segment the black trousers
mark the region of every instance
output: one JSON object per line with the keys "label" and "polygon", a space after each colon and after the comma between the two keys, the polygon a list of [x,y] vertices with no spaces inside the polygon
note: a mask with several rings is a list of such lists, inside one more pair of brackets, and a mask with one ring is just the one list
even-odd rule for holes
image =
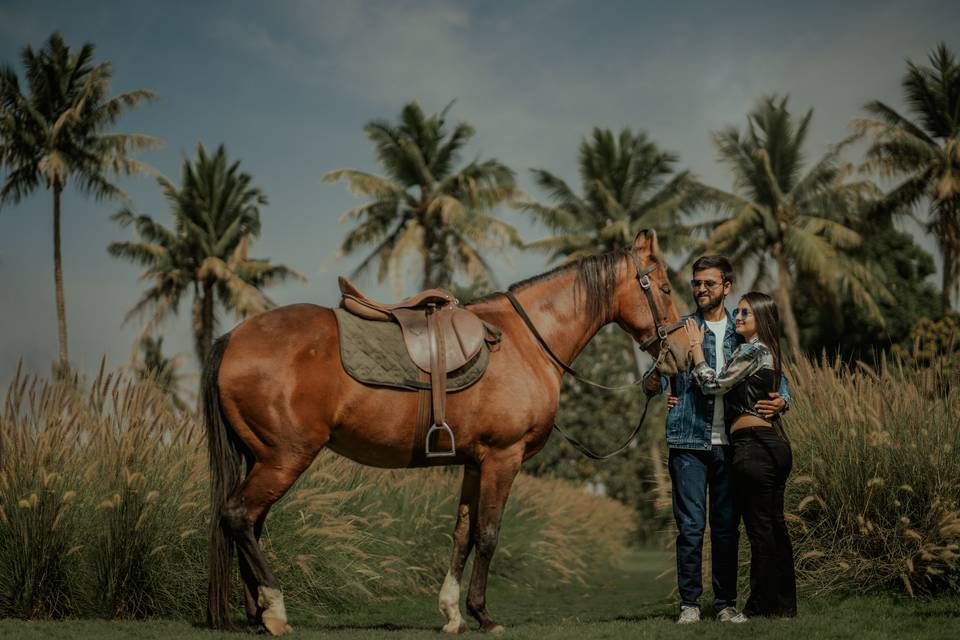
{"label": "black trousers", "polygon": [[793,549],[784,518],[784,496],[786,481],[792,466],[792,453],[790,444],[769,427],[755,427],[738,430],[730,436],[734,452],[732,468],[735,498],[743,519],[751,548],[750,595],[743,611],[748,616],[795,616],[797,612]]}

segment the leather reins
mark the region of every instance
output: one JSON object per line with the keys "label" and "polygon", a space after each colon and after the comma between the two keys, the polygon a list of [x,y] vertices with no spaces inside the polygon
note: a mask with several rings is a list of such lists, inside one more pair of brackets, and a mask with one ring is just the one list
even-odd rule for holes
{"label": "leather reins", "polygon": [[[653,369],[659,366],[666,352],[666,343],[669,335],[684,326],[682,320],[664,325],[652,291],[653,284],[648,275],[658,267],[656,263],[644,269],[639,257],[631,251],[630,255],[636,268],[636,278],[648,302],[655,326],[655,334],[640,343],[640,348],[646,351],[659,340],[660,348]],[[558,357],[537,329],[519,302],[511,291],[505,291],[505,295],[518,314],[547,353],[559,367],[580,382],[606,390],[620,390],[633,387],[642,383],[643,378],[635,380],[629,384],[612,387],[600,384],[585,378]],[[611,458],[628,448],[643,426],[652,396],[647,396],[643,412],[637,425],[626,441],[615,450],[605,454],[598,454],[562,429],[558,424],[554,423],[553,428],[557,431],[585,456],[595,460],[603,460]]]}

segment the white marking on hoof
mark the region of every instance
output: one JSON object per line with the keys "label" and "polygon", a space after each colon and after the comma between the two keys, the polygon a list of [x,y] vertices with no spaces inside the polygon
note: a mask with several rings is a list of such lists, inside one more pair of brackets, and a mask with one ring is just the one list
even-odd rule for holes
{"label": "white marking on hoof", "polygon": [[454,635],[457,635],[465,633],[468,631],[468,626],[465,621],[461,620],[458,625],[453,622],[449,622],[444,626],[442,630],[447,633]]}
{"label": "white marking on hoof", "polygon": [[499,635],[505,632],[505,627],[500,624],[496,624],[488,629],[484,630],[487,633],[495,635]]}
{"label": "white marking on hoof", "polygon": [[271,635],[278,636],[293,630],[287,623],[287,619],[282,592],[280,590],[267,587],[259,587],[258,604],[263,610],[261,617],[262,622],[264,626]]}
{"label": "white marking on hoof", "polygon": [[460,597],[460,586],[459,582],[453,575],[448,572],[439,594],[439,608],[441,613],[447,618],[448,622],[443,626],[443,631],[452,634],[458,634],[467,630],[467,625],[463,620],[461,615],[459,603]]}

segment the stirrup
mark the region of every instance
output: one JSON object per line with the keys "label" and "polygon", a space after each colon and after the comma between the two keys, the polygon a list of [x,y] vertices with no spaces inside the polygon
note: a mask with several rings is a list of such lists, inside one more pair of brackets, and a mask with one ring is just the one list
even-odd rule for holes
{"label": "stirrup", "polygon": [[[425,440],[425,454],[427,458],[448,457],[452,457],[456,455],[456,450],[454,436],[452,431],[447,423],[438,424],[434,423],[427,432]],[[451,442],[451,446],[449,451],[432,451],[430,446],[431,440],[431,436],[438,431],[444,431],[449,435]]]}

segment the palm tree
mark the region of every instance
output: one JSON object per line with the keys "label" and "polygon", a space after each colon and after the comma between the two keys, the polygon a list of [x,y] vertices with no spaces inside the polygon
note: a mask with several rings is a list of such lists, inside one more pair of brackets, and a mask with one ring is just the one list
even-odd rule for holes
{"label": "palm tree", "polygon": [[913,121],[879,100],[870,102],[864,108],[875,117],[856,120],[860,132],[873,134],[873,143],[867,153],[867,168],[879,170],[884,177],[905,179],[886,195],[886,212],[911,211],[922,201],[928,202],[928,218],[924,226],[935,238],[943,259],[942,298],[944,311],[949,310],[960,290],[960,63],[942,41],[929,56],[931,67],[920,67],[907,59],[908,70],[902,81],[902,91]]}
{"label": "palm tree", "polygon": [[188,376],[178,371],[183,359],[183,354],[168,358],[163,353],[163,337],[145,336],[140,343],[140,358],[134,369],[136,375],[139,380],[151,380],[169,397],[172,407],[179,411],[186,411],[189,405],[187,400],[194,400],[193,393],[186,387],[185,380]]}
{"label": "palm tree", "polygon": [[[549,251],[549,261],[572,260],[630,246],[641,229],[654,227],[661,231],[662,247],[666,250],[675,251],[686,247],[687,232],[679,222],[679,217],[688,201],[693,183],[689,171],[676,172],[677,155],[662,150],[642,132],[634,133],[627,127],[617,137],[611,130],[594,128],[590,138],[581,142],[578,159],[582,196],[577,194],[565,181],[543,169],[533,169],[535,182],[549,193],[551,204],[524,202],[520,206],[555,234],[525,246],[531,248]],[[669,483],[659,450],[659,440],[652,436],[648,442],[648,453],[653,463],[658,505],[669,504]],[[635,346],[629,351],[639,375],[644,372],[639,351]],[[619,340],[621,334],[609,334],[608,339]]]}
{"label": "palm tree", "polygon": [[229,165],[223,145],[210,157],[201,143],[196,161],[183,160],[181,188],[164,178],[157,179],[174,214],[174,229],[168,229],[147,215],[136,215],[127,207],[112,217],[123,226],[133,224],[140,240],[110,243],[108,250],[112,256],[125,258],[146,268],[140,278],[151,285],[127,315],[127,319],[149,312],[150,316],[142,335],[150,334],[171,313],[176,313],[183,297],[189,292],[193,293],[192,316],[196,355],[201,363],[205,362],[216,333],[218,304],[242,318],[275,306],[260,289],[292,277],[304,281],[304,277],[286,266],[273,264],[267,259],[248,258],[249,243],[261,232],[259,206],[268,203],[263,193],[251,184],[251,177],[239,170],[239,161]]}
{"label": "palm tree", "polygon": [[868,266],[855,259],[853,252],[862,241],[860,235],[843,221],[876,190],[870,181],[849,179],[853,169],[838,158],[847,141],[837,145],[805,171],[804,145],[812,117],[812,108],[797,122],[787,108],[788,97],[764,97],[749,115],[747,129],[742,133],[732,126],[712,135],[721,159],[734,173],[734,193],[701,186],[699,197],[727,216],[699,225],[711,231],[705,246],[710,250],[728,255],[741,274],[750,266],[757,270],[751,289],[769,288],[773,280],[769,265],[776,265],[776,281],[772,293],[778,304],[786,338],[793,353],[800,353],[799,331],[792,304],[792,289],[802,282],[814,282],[834,300],[850,298],[880,323],[884,322],[874,296],[888,299],[890,294]]}
{"label": "palm tree", "polygon": [[642,132],[635,134],[627,127],[616,138],[610,130],[594,128],[590,138],[582,141],[579,152],[579,168],[582,196],[578,195],[561,179],[543,169],[533,169],[535,183],[548,192],[552,205],[526,201],[519,206],[554,232],[553,236],[528,244],[527,248],[549,251],[549,261],[574,260],[583,256],[598,254],[629,246],[642,228],[656,228],[663,232],[658,237],[663,250],[672,251],[684,248],[686,237],[679,224],[679,217],[688,199],[693,182],[688,171],[676,172],[677,155],[660,149]]}
{"label": "palm tree", "polygon": [[99,200],[123,195],[122,191],[107,178],[110,173],[130,175],[144,170],[145,166],[127,156],[134,150],[158,145],[158,140],[149,136],[109,132],[110,128],[125,111],[155,97],[151,91],[139,89],[108,98],[113,68],[110,62],[93,63],[94,49],[92,44],[84,44],[78,52],[72,52],[60,34],[55,32],[38,53],[27,45],[21,56],[28,88],[27,95],[21,91],[17,75],[10,66],[0,66],[0,166],[8,170],[0,190],[0,205],[18,202],[42,185],[53,192],[54,270],[59,346],[58,370],[64,374],[69,368],[68,348],[60,238],[61,196],[70,181],[82,193],[92,195]]}
{"label": "palm tree", "polygon": [[452,103],[440,113],[426,116],[416,101],[403,107],[398,125],[376,119],[365,126],[366,135],[376,146],[377,158],[386,173],[385,177],[354,169],[339,169],[326,174],[323,179],[329,182],[344,180],[354,194],[372,200],[342,215],[341,221],[358,220],[358,224],[347,235],[340,248],[341,255],[350,255],[360,248],[375,245],[351,275],[358,276],[378,260],[378,282],[392,274],[398,286],[404,261],[412,255],[418,255],[422,263],[422,288],[451,287],[456,272],[464,272],[472,282],[496,282],[485,254],[489,250],[500,252],[507,246],[519,246],[518,234],[514,228],[490,214],[495,207],[512,199],[517,194],[512,170],[495,160],[475,160],[457,169],[460,152],[476,131],[468,124],[460,123],[448,134],[445,128],[445,118]]}

